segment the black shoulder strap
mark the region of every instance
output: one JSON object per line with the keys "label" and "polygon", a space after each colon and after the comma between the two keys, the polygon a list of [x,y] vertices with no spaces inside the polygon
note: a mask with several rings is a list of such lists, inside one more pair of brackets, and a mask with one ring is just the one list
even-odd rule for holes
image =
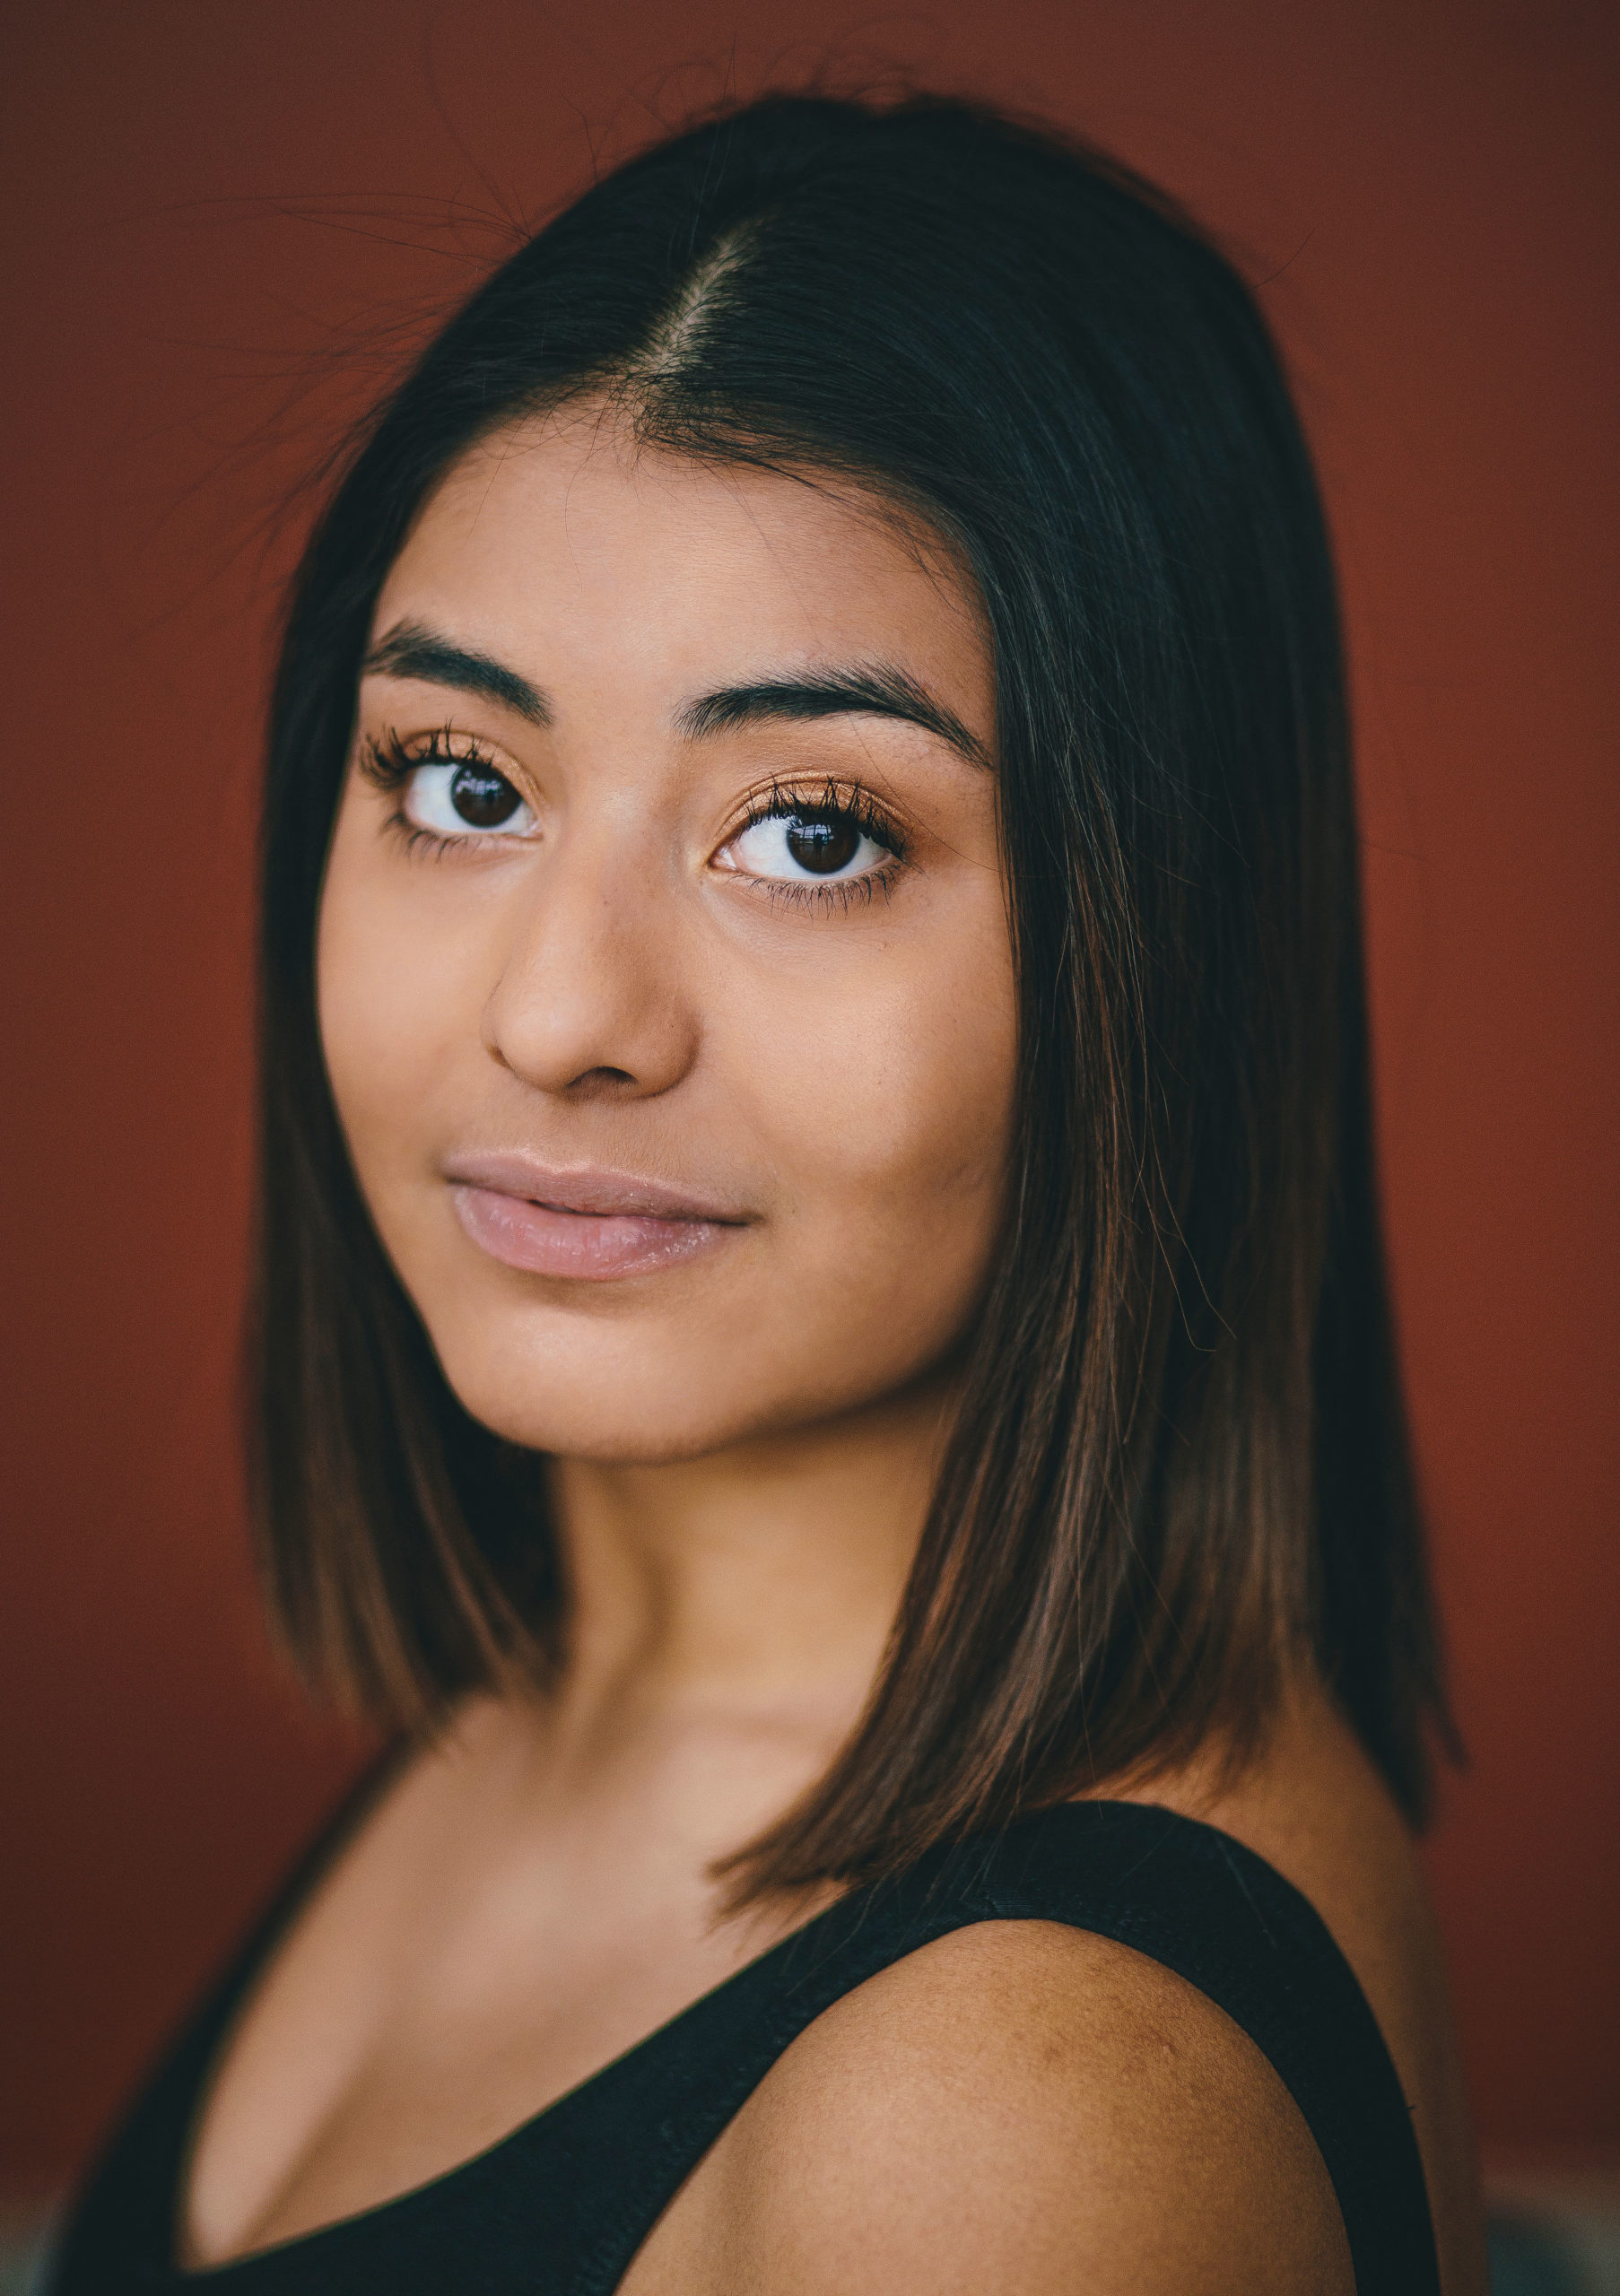
{"label": "black shoulder strap", "polygon": [[1311,1905],[1268,1865],[1224,1833],[1154,1806],[1108,1803],[1067,1805],[923,1860],[897,1883],[851,1896],[755,1962],[544,2116],[544,2215],[576,2268],[553,2283],[574,2296],[608,2296],[668,2199],[790,2042],[834,2001],[922,1944],[982,1919],[1044,1918],[1111,1937],[1176,1971],[1224,2010],[1262,2050],[1295,2100],[1321,2152],[1341,2208],[1360,2296],[1439,2296],[1438,2269],[1423,2172],[1407,2107],[1375,2020],[1349,1967]]}
{"label": "black shoulder strap", "polygon": [[475,2285],[501,2296],[610,2296],[668,2200],[793,2039],[834,2001],[924,1944],[982,1919],[1041,1918],[1115,1938],[1175,1970],[1227,2013],[1266,2055],[1294,2098],[1320,2150],[1341,2207],[1360,2296],[1438,2296],[1438,2274],[1419,2154],[1396,2075],[1364,1996],[1319,1916],[1271,1867],[1224,1835],[1163,1810],[1131,1804],[1069,1805],[927,1857],[897,1882],[844,1899],[486,2152],[393,2202],[188,2283],[173,2271],[169,2232],[186,2138],[207,2064],[246,1980],[319,1858],[330,1856],[345,1826],[333,1827],[137,2108],[75,2210],[50,2286],[54,2296],[130,2296],[209,2284],[233,2296],[411,2296]]}

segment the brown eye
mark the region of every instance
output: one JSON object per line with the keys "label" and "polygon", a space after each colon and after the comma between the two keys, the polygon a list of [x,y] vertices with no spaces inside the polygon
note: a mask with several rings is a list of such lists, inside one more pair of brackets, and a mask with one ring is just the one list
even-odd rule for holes
{"label": "brown eye", "polygon": [[474,829],[488,830],[501,827],[515,816],[522,802],[518,793],[506,778],[485,764],[469,760],[457,767],[451,778],[449,795],[451,806],[461,821]]}
{"label": "brown eye", "polygon": [[816,880],[842,884],[877,877],[897,858],[895,847],[881,840],[871,825],[863,825],[859,815],[830,804],[810,812],[784,809],[757,817],[727,848],[727,865],[755,880],[784,884]]}
{"label": "brown eye", "polygon": [[816,875],[829,875],[845,869],[855,857],[863,841],[861,830],[847,816],[805,817],[794,815],[785,819],[785,842],[788,854],[798,865]]}
{"label": "brown eye", "polygon": [[532,835],[536,826],[534,815],[513,782],[485,761],[474,757],[452,761],[427,761],[410,770],[401,808],[409,825],[441,839],[466,842],[483,838],[510,839]]}

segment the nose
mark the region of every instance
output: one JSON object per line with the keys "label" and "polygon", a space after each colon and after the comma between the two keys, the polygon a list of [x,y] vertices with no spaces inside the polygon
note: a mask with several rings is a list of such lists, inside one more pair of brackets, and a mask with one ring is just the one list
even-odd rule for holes
{"label": "nose", "polygon": [[668,1091],[690,1070],[699,1048],[698,1016],[684,989],[680,909],[660,857],[602,826],[596,833],[566,832],[518,896],[500,972],[483,1011],[483,1039],[492,1057],[533,1089],[572,1100],[649,1098]]}

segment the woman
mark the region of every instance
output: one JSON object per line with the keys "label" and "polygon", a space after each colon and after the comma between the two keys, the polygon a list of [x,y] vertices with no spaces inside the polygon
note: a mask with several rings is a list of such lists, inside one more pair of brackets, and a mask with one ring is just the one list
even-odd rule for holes
{"label": "woman", "polygon": [[400,1748],[323,1844],[135,2109],[79,2206],[57,2272],[64,2294],[197,2278],[237,2291],[1017,2292],[1478,2290],[1481,2254],[1457,2059],[1412,1839],[1442,1700],[1380,1266],[1369,1127],[1354,831],[1332,579],[1307,457],[1260,321],[1235,275],[1161,197],[1096,157],[959,106],[771,101],[675,139],[605,180],[505,265],[382,409],[312,542],[293,601],[274,708],[265,863],[265,1074],[257,1474],[274,1607],[308,1672],[396,1726]]}

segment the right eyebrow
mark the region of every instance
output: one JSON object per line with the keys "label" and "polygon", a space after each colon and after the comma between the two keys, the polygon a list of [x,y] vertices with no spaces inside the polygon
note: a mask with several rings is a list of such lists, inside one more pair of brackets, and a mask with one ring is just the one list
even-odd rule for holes
{"label": "right eyebrow", "polygon": [[361,674],[380,673],[438,684],[497,702],[535,725],[544,726],[552,723],[552,707],[543,691],[515,670],[485,654],[458,646],[420,624],[407,620],[396,623],[367,652]]}

